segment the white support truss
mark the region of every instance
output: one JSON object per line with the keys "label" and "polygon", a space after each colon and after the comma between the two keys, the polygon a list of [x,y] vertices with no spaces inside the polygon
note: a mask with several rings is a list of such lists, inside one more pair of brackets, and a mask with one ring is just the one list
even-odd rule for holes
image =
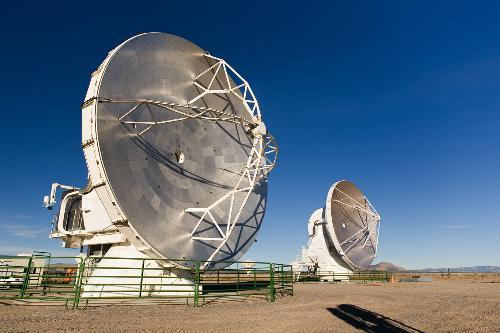
{"label": "white support truss", "polygon": [[[191,105],[208,94],[231,94],[241,100],[247,111],[251,115],[257,117],[260,121],[261,117],[260,110],[258,102],[250,86],[239,73],[232,68],[229,64],[222,59],[206,54],[205,57],[216,62],[202,73],[196,76],[193,82],[194,85],[201,89],[202,93],[197,96],[187,103]],[[218,75],[221,70],[223,71],[223,83],[227,84],[227,87],[219,87],[218,89],[214,89],[214,84]],[[203,77],[210,77],[209,85],[205,87],[199,80]],[[235,85],[232,85],[231,81],[234,81]]]}
{"label": "white support truss", "polygon": [[[210,55],[204,54],[210,65],[207,69],[195,77],[193,83],[201,93],[185,104],[180,104],[163,101],[143,99],[112,99],[100,97],[94,98],[97,102],[134,104],[132,108],[119,117],[122,124],[130,125],[134,127],[141,126],[141,130],[136,135],[141,136],[155,126],[169,124],[190,119],[219,122],[228,122],[242,125],[252,136],[252,146],[247,161],[243,164],[234,166],[238,169],[233,172],[239,175],[239,179],[230,190],[207,207],[195,207],[184,209],[185,213],[202,213],[191,234],[192,239],[203,241],[216,241],[220,242],[212,254],[206,261],[211,261],[228,241],[257,182],[266,177],[276,164],[278,153],[278,147],[273,137],[268,133],[262,120],[258,102],[249,84],[224,60]],[[209,94],[235,96],[244,107],[250,117],[241,116],[222,110],[193,104]],[[198,237],[194,235],[204,220],[214,225],[219,233],[219,237]],[[226,221],[217,221],[212,212],[217,206],[226,201],[230,201],[228,217]],[[140,109],[144,105],[152,119],[148,121],[138,121],[128,120],[130,115]],[[163,120],[154,115],[150,107],[153,105],[173,114],[177,117]],[[235,196],[239,193],[246,193],[241,205],[235,203]],[[209,85],[202,85],[201,79],[207,81]],[[220,225],[227,225],[223,230]],[[85,103],[92,103],[91,99]],[[214,86],[216,81],[218,86]]]}
{"label": "white support truss", "polygon": [[346,198],[340,200],[336,198],[334,201],[339,205],[348,207],[357,210],[361,221],[363,225],[359,225],[346,214],[346,215],[355,225],[359,227],[359,230],[343,241],[340,246],[350,243],[347,249],[343,250],[345,254],[354,247],[359,239],[365,238],[364,242],[362,246],[364,247],[368,245],[372,247],[375,255],[377,254],[378,237],[378,233],[380,225],[381,217],[366,197],[364,197],[365,203],[361,203],[350,196],[338,188],[334,189]]}

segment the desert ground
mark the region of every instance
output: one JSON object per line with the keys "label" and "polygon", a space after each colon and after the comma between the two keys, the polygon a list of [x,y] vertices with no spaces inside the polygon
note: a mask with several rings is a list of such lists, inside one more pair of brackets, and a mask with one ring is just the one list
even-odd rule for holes
{"label": "desert ground", "polygon": [[356,284],[352,283],[322,284],[294,284],[294,297],[280,297],[273,303],[261,299],[216,303],[195,308],[182,305],[120,305],[89,307],[84,310],[67,310],[62,306],[34,306],[0,305],[0,332],[219,332],[448,332],[500,332],[500,282],[486,279],[468,280],[453,279],[428,282],[405,282]]}

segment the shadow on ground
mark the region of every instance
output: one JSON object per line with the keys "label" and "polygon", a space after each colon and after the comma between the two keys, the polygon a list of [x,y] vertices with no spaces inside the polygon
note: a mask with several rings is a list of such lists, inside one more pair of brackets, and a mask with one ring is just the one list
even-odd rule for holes
{"label": "shadow on ground", "polygon": [[349,304],[342,304],[334,308],[326,308],[331,314],[347,323],[355,328],[371,333],[389,332],[406,333],[424,333],[423,331],[416,329],[398,321],[374,312]]}

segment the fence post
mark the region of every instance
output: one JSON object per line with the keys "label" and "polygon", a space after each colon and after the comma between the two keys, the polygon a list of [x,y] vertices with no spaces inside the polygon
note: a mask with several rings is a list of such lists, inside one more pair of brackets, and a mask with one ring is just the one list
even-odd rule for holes
{"label": "fence post", "polygon": [[83,281],[83,274],[85,267],[85,262],[86,258],[82,257],[80,257],[80,261],[78,270],[78,274],[75,278],[75,287],[74,304],[74,308],[78,308],[81,292]]}
{"label": "fence post", "polygon": [[20,293],[20,297],[24,297],[27,289],[29,285],[30,280],[30,276],[33,258],[33,256],[32,255],[29,259],[24,278],[22,287]]}
{"label": "fence post", "polygon": [[239,288],[240,278],[240,274],[239,263],[237,263],[237,279],[236,290],[236,294],[239,295]]}
{"label": "fence post", "polygon": [[142,298],[143,285],[144,273],[145,263],[145,259],[142,260],[141,274],[140,281],[140,285],[139,298]]}
{"label": "fence post", "polygon": [[195,276],[195,280],[194,301],[194,306],[196,307],[198,306],[199,294],[200,273],[200,262],[198,261],[196,261]]}
{"label": "fence post", "polygon": [[256,270],[254,266],[253,270],[254,282],[254,289],[257,290],[256,275]]}
{"label": "fence post", "polygon": [[283,296],[283,294],[285,290],[284,272],[284,268],[282,263],[281,266],[281,277],[280,275],[281,283],[281,293]]}
{"label": "fence post", "polygon": [[275,284],[274,277],[274,264],[269,264],[270,271],[270,275],[269,277],[270,281],[269,290],[269,297],[271,302],[273,302],[275,301],[275,297],[274,282]]}
{"label": "fence post", "polygon": [[49,284],[48,280],[50,275],[49,272],[51,256],[51,254],[49,254],[47,262],[43,269],[43,271],[41,275],[42,293],[44,295],[48,294],[47,293],[47,288],[50,292],[50,286],[48,287],[47,284]]}

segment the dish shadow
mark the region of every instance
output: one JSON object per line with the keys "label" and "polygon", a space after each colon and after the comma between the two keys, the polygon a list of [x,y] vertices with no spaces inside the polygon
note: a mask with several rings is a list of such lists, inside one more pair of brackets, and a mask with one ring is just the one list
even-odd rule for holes
{"label": "dish shadow", "polygon": [[347,323],[353,327],[363,331],[363,332],[376,333],[394,332],[399,333],[423,333],[425,332],[409,326],[403,323],[382,315],[359,307],[351,304],[342,304],[336,307],[327,309],[331,314]]}

